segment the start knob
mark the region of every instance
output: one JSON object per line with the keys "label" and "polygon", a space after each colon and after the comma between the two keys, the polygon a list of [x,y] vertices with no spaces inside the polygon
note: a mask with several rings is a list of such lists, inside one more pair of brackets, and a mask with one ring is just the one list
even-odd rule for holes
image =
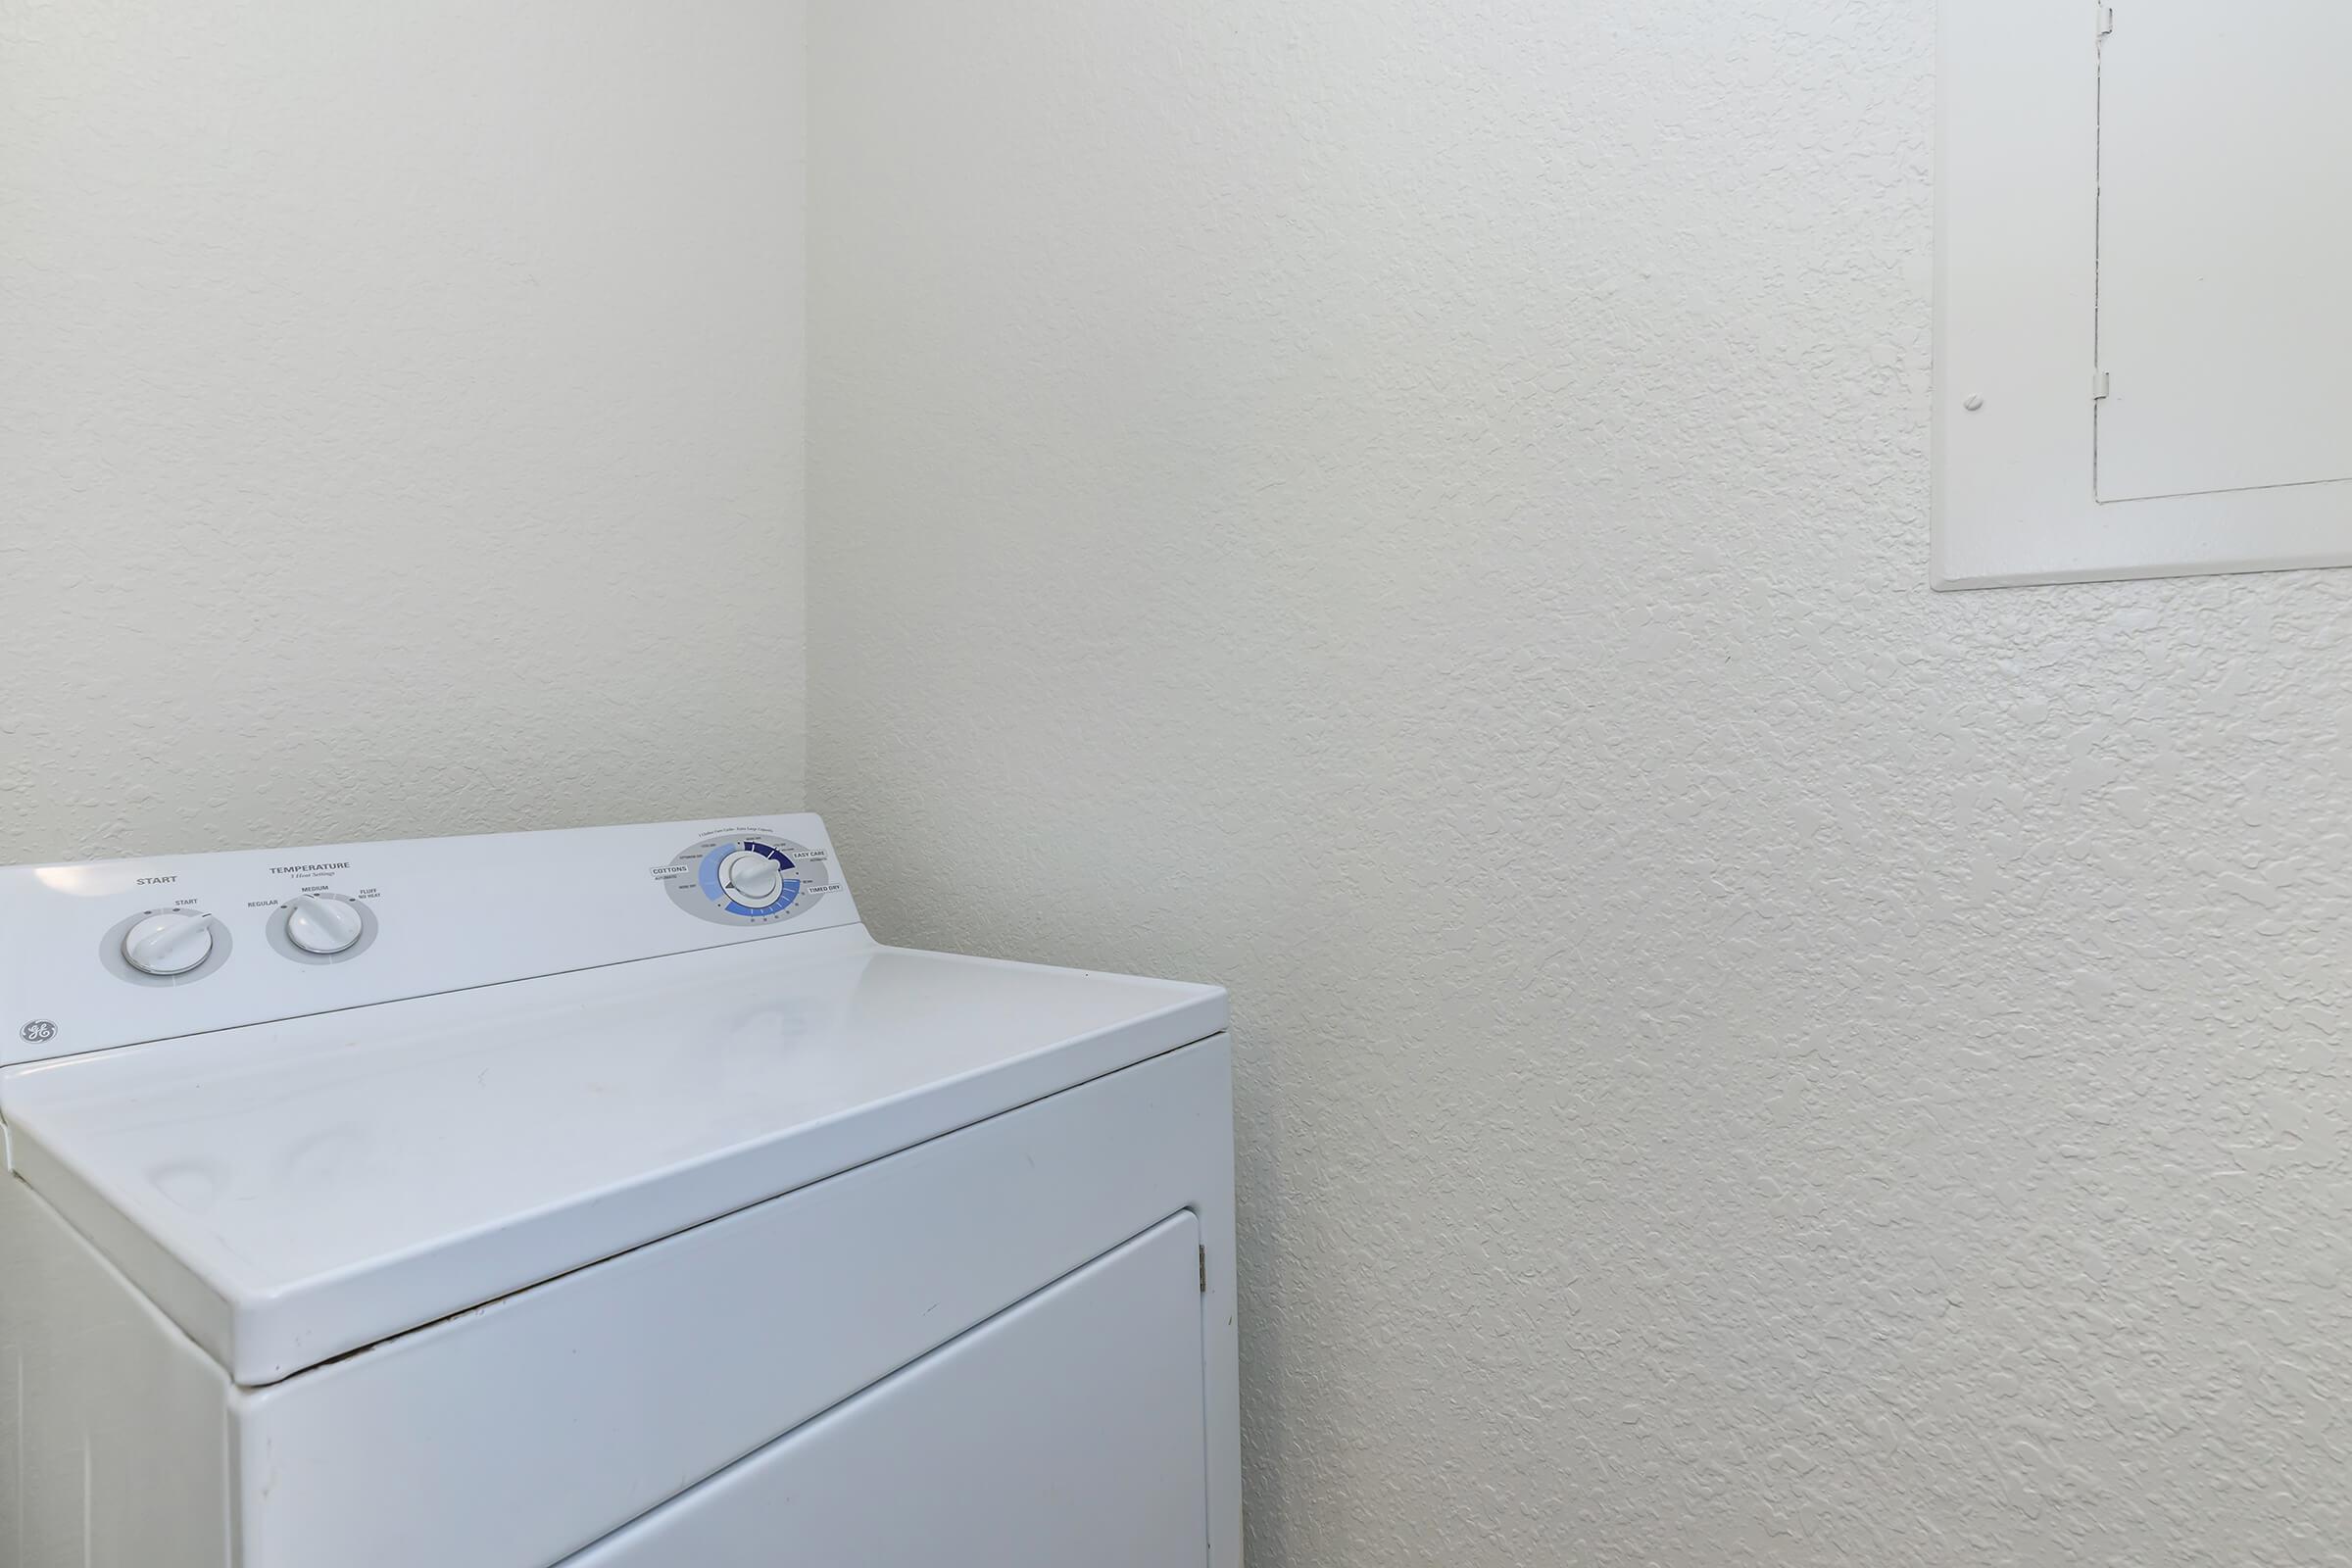
{"label": "start knob", "polygon": [[158,912],[139,920],[124,934],[122,944],[122,958],[133,968],[144,974],[166,978],[185,974],[203,964],[213,952],[214,938],[209,919],[199,911],[182,909]]}

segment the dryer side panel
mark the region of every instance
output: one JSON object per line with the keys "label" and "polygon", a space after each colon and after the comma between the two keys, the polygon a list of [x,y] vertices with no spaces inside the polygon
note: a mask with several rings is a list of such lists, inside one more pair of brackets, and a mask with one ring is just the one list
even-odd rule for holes
{"label": "dryer side panel", "polygon": [[804,1563],[857,1563],[862,1568],[1202,1568],[1208,1559],[1199,1221],[1182,1213],[926,1356],[574,1558],[564,1568],[781,1568]]}
{"label": "dryer side panel", "polygon": [[18,1568],[223,1568],[229,1560],[225,1376],[12,1172],[0,1172],[0,1561]]}

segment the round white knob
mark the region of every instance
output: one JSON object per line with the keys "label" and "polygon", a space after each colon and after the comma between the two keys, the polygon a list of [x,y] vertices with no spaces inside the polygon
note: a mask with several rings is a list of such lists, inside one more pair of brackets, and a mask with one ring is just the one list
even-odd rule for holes
{"label": "round white knob", "polygon": [[757,852],[741,850],[729,856],[721,862],[719,873],[721,885],[735,900],[749,907],[764,906],[774,899],[781,885],[783,869],[772,859]]}
{"label": "round white knob", "polygon": [[160,977],[177,976],[199,967],[212,954],[214,938],[207,916],[192,910],[172,910],[149,915],[132,926],[122,938],[122,951],[124,960],[139,972]]}
{"label": "round white knob", "polygon": [[315,956],[329,956],[345,952],[357,943],[364,930],[362,915],[354,906],[343,900],[301,895],[288,906],[286,932],[288,940],[301,951]]}

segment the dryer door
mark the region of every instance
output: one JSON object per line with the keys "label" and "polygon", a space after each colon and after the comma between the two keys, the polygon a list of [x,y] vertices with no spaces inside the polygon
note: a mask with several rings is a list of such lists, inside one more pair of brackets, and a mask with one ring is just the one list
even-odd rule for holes
{"label": "dryer door", "polygon": [[569,1559],[564,1568],[778,1568],[853,1564],[865,1568],[1200,1568],[1207,1560],[1203,1363],[1198,1220],[1183,1212],[938,1348]]}

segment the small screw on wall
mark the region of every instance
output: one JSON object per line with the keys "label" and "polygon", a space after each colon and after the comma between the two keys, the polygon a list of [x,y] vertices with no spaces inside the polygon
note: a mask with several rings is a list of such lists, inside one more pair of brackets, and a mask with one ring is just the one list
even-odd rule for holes
{"label": "small screw on wall", "polygon": [[1963,408],[1967,411],[1972,413],[1981,410],[1984,405],[1984,398],[1980,395],[1971,395],[1964,400]]}

